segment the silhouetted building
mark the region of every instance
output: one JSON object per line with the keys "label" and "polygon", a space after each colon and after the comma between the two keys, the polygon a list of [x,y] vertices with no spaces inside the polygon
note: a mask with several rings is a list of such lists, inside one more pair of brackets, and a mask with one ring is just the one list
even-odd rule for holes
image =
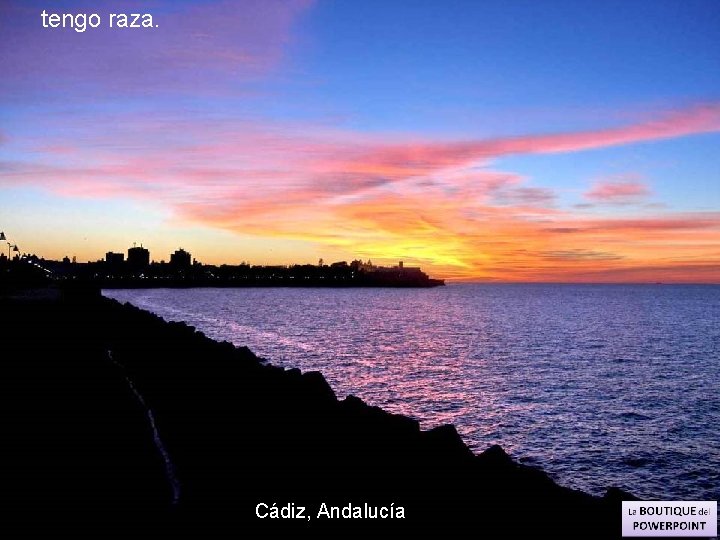
{"label": "silhouetted building", "polygon": [[125,258],[123,253],[107,252],[105,256],[105,262],[110,265],[115,266],[121,266],[124,262]]}
{"label": "silhouetted building", "polygon": [[170,257],[170,264],[173,268],[180,269],[186,269],[191,267],[191,254],[180,248],[173,253]]}
{"label": "silhouetted building", "polygon": [[141,246],[137,247],[133,247],[128,249],[127,263],[131,268],[135,270],[139,269],[143,269],[149,266],[150,262],[150,255],[149,250]]}
{"label": "silhouetted building", "polygon": [[415,274],[422,273],[420,267],[413,267],[405,266],[403,261],[399,261],[399,263],[397,267],[396,267],[401,273],[408,274]]}

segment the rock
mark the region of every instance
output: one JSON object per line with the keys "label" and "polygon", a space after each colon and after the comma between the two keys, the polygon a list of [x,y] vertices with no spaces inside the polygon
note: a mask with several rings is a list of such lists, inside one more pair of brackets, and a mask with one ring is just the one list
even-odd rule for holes
{"label": "rock", "polygon": [[462,440],[454,425],[446,424],[421,433],[422,440],[432,451],[444,456],[467,457],[473,457],[472,453]]}
{"label": "rock", "polygon": [[508,454],[504,450],[500,445],[493,445],[477,456],[477,461],[484,466],[494,468],[503,468],[514,467],[516,464]]}
{"label": "rock", "polygon": [[325,402],[334,402],[338,400],[334,392],[322,374],[316,371],[310,371],[303,374],[302,379],[306,392],[311,395],[314,400]]}

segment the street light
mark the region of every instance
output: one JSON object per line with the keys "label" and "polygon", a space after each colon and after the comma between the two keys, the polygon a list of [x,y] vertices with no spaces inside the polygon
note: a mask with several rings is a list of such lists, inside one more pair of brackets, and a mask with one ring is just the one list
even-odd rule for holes
{"label": "street light", "polygon": [[8,243],[8,260],[10,260],[10,256],[11,250],[16,253],[19,252],[19,249],[17,245],[16,244],[14,245],[9,242]]}
{"label": "street light", "polygon": [[4,232],[0,232],[0,241],[4,241],[6,240],[6,236]]}

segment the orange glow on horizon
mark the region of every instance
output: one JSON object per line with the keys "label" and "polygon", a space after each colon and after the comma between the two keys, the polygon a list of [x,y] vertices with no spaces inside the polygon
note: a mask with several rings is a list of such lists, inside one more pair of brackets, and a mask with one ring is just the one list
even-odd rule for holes
{"label": "orange glow on horizon", "polygon": [[[35,163],[14,163],[3,176],[1,185],[15,189],[29,185],[67,200],[95,204],[99,201],[124,201],[131,206],[156,205],[157,223],[150,225],[144,211],[136,211],[144,226],[127,235],[133,219],[123,216],[103,230],[93,224],[64,226],[63,231],[36,231],[28,224],[36,243],[31,251],[54,259],[66,255],[56,246],[70,245],[80,260],[98,260],[109,250],[125,249],[133,240],[144,241],[156,260],[167,259],[170,252],[182,245],[203,263],[295,264],[360,258],[391,265],[400,260],[423,267],[432,276],[456,280],[555,282],[720,282],[720,211],[682,212],[651,200],[652,190],[639,176],[596,182],[578,196],[584,204],[558,205],[559,192],[512,172],[492,170],[493,160],[505,155],[573,152],[720,130],[720,103],[678,111],[637,125],[594,131],[461,142],[397,143],[346,134],[311,133],[228,124],[220,120],[218,125],[153,123],[146,118],[128,118],[107,146],[91,126],[77,126],[96,137],[96,146],[81,147],[70,140],[46,141]],[[191,142],[154,144],[155,139],[183,129]],[[132,147],[130,154],[106,149]],[[56,162],[59,147],[63,161]]]}

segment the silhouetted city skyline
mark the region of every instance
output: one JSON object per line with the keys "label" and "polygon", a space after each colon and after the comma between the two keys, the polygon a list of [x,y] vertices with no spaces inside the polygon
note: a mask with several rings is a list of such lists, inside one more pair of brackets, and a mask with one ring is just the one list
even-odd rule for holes
{"label": "silhouetted city skyline", "polygon": [[127,257],[122,253],[110,251],[105,253],[105,257],[94,262],[80,263],[66,256],[60,261],[48,260],[36,255],[19,254],[12,262],[14,266],[8,266],[8,257],[0,258],[0,264],[17,272],[23,270],[35,272],[38,278],[60,281],[78,281],[106,288],[116,288],[186,286],[226,286],[233,287],[256,286],[393,286],[425,287],[444,285],[444,280],[430,278],[420,267],[406,266],[402,260],[393,266],[374,265],[371,260],[336,261],[326,265],[321,258],[317,264],[253,265],[248,263],[212,265],[204,264],[194,259],[189,251],[179,248],[169,254],[169,262],[152,260],[150,250],[143,245],[134,244],[127,249]]}

